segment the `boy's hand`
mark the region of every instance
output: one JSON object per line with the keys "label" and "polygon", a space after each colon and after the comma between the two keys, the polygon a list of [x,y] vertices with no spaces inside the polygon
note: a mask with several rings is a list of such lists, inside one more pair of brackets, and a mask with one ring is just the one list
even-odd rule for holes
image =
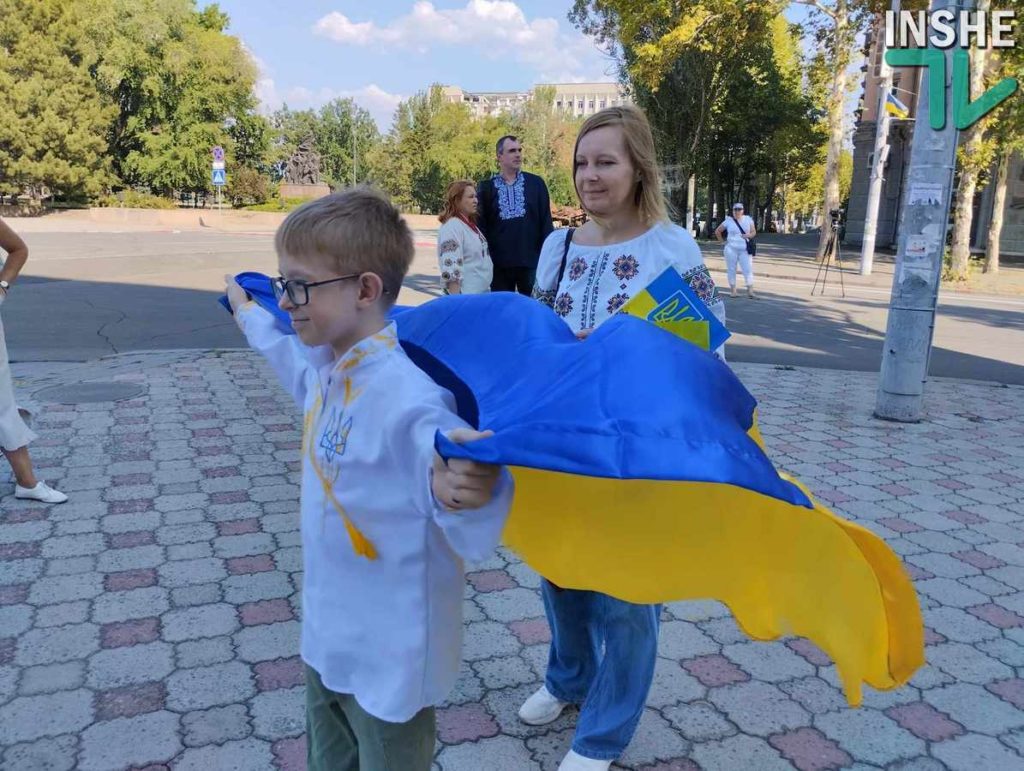
{"label": "boy's hand", "polygon": [[225,291],[233,313],[237,311],[239,307],[247,302],[249,298],[246,292],[237,282],[233,276],[225,274]]}
{"label": "boy's hand", "polygon": [[594,327],[580,330],[576,334],[577,339],[584,340],[592,334],[594,330]]}
{"label": "boy's hand", "polygon": [[[451,459],[446,463],[435,451],[433,466],[432,492],[436,500],[449,510],[463,510],[480,508],[491,500],[501,470],[500,466],[459,459]],[[492,436],[494,431],[478,432],[470,429],[460,428],[452,431],[447,435],[449,439],[460,444],[474,441]]]}

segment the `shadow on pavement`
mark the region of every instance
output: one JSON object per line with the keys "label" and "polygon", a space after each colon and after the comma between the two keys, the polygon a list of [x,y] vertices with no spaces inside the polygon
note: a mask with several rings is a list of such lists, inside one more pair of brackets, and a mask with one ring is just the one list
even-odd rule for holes
{"label": "shadow on pavement", "polygon": [[[833,307],[821,306],[813,299],[801,300],[762,292],[759,300],[727,300],[728,324],[734,335],[765,340],[764,345],[734,339],[727,347],[730,360],[745,362],[779,364],[846,370],[877,371],[880,366],[884,333],[855,320],[853,313]],[[955,377],[1024,385],[1024,367],[996,359],[935,346],[932,350],[929,375],[939,377]],[[1024,322],[1019,312],[944,306],[940,309],[939,325],[943,316],[951,316],[1000,328],[1020,328]],[[847,298],[842,303],[852,309],[884,311],[887,301]]]}
{"label": "shadow on pavement", "polygon": [[[218,302],[219,291],[71,280],[54,280],[27,276],[3,306],[3,321],[11,361],[85,361],[114,353],[192,348],[244,348],[245,339]],[[728,324],[736,336],[728,346],[729,359],[740,362],[779,364],[846,370],[875,371],[879,365],[884,334],[857,320],[861,312],[884,312],[886,301],[848,298],[839,305],[822,305],[816,300],[762,293],[760,300],[727,300]],[[932,350],[931,375],[1024,384],[1024,367],[984,356],[937,347]],[[1022,314],[1009,311],[944,306],[940,314],[1003,329],[1024,327]],[[415,273],[407,278],[399,303],[417,302],[412,291],[435,297],[442,295],[435,276]]]}

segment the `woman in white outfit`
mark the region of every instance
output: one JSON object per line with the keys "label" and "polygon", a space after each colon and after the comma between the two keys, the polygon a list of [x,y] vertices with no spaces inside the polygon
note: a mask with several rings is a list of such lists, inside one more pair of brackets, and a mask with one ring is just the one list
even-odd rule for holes
{"label": "woman in white outfit", "polygon": [[[36,500],[48,503],[64,503],[68,497],[35,477],[27,446],[36,436],[27,426],[19,413],[14,394],[12,378],[7,353],[1,315],[0,317],[0,449],[13,468],[16,480],[15,497]],[[24,266],[28,256],[28,249],[23,240],[0,219],[0,249],[7,255],[0,268],[0,308],[11,290],[11,286]]]}
{"label": "woman in white outfit", "polygon": [[737,263],[741,268],[746,286],[748,297],[754,298],[753,256],[747,252],[747,242],[757,235],[752,218],[744,214],[743,203],[736,203],[732,208],[732,216],[725,219],[715,232],[716,239],[721,242],[726,234],[724,252],[731,297],[737,297]]}
{"label": "woman in white outfit", "polygon": [[444,209],[438,218],[442,224],[438,234],[437,247],[442,286],[446,294],[472,294],[489,292],[493,273],[493,265],[489,255],[487,241],[476,224],[477,206],[477,196],[475,184],[470,180],[457,180],[448,185]]}

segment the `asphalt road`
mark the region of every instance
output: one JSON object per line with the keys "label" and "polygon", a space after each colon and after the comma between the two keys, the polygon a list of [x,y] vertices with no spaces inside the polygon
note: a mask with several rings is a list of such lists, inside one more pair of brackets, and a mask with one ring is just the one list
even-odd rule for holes
{"label": "asphalt road", "polygon": [[[115,352],[184,348],[241,347],[245,341],[217,302],[225,274],[244,270],[275,271],[271,235],[185,231],[136,233],[27,233],[31,254],[29,265],[2,310],[7,342],[12,361],[86,360]],[[731,360],[773,364],[870,371],[879,369],[889,293],[885,288],[847,286],[847,298],[839,298],[830,284],[827,297],[811,296],[808,281],[764,279],[759,282],[760,300],[728,299],[727,312],[733,337],[727,348]],[[945,294],[941,301],[929,374],[1024,385],[1024,297]],[[430,234],[420,233],[415,263],[398,302],[417,305],[440,294]],[[726,284],[713,266],[716,281]]]}

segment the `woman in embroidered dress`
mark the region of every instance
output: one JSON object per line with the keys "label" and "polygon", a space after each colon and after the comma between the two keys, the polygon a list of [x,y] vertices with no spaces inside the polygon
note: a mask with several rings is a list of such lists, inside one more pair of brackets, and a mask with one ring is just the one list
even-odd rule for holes
{"label": "woman in embroidered dress", "polygon": [[[4,335],[2,321],[0,321],[0,449],[12,467],[16,480],[15,497],[55,504],[67,501],[67,496],[49,486],[35,476],[27,445],[36,437],[25,423],[16,404]],[[28,249],[23,240],[0,219],[0,253],[6,253],[6,258],[0,261],[0,306],[5,301],[13,283],[19,274],[28,257]]]}
{"label": "woman in embroidered dress", "polygon": [[471,294],[489,292],[492,279],[493,267],[488,251],[487,241],[476,224],[477,206],[477,195],[474,183],[470,180],[457,180],[448,185],[444,209],[438,218],[442,224],[438,234],[438,257],[443,291],[447,294]]}
{"label": "woman in embroidered dress", "polygon": [[[583,339],[670,266],[677,270],[723,323],[725,309],[694,240],[688,232],[670,222],[661,188],[653,138],[645,115],[632,105],[604,109],[585,121],[577,138],[574,159],[574,187],[590,220],[579,229],[554,231],[546,240],[540,256],[534,296],[549,306]],[[552,635],[546,683],[523,704],[518,715],[524,722],[538,726],[555,720],[568,703],[582,704],[572,747],[558,771],[604,771],[626,750],[639,722],[654,674],[660,606],[628,603],[596,592],[562,589],[544,579],[541,590]]]}

